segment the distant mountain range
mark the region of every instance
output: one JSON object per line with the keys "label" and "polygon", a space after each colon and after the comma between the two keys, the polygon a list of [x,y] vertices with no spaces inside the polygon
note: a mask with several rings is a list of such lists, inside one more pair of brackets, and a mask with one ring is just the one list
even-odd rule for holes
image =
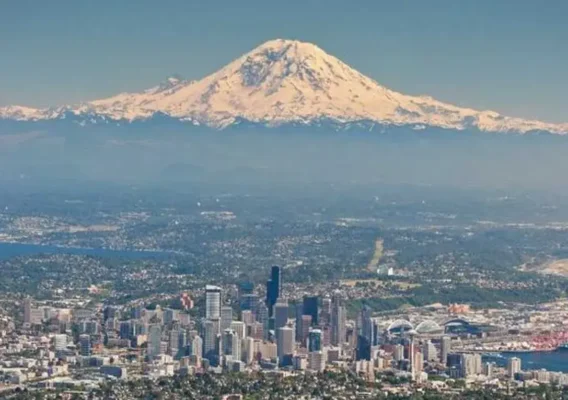
{"label": "distant mountain range", "polygon": [[294,125],[306,126],[328,124],[336,130],[346,129],[355,125],[370,129],[376,126],[407,126],[416,130],[432,127],[455,130],[476,130],[488,132],[519,133],[546,132],[556,134],[568,134],[568,124],[556,124],[503,116],[496,112],[457,107],[425,96],[408,96],[382,86],[313,44],[296,41],[277,39],[265,43],[237,59],[216,72],[198,81],[188,81],[175,76],[156,86],[139,93],[122,93],[112,97],[79,104],[42,109],[19,106],[0,107],[0,119],[11,121],[30,122],[68,121],[78,125],[99,124],[127,124],[152,120],[163,116],[185,123],[221,129],[242,124],[250,124],[271,127]]}

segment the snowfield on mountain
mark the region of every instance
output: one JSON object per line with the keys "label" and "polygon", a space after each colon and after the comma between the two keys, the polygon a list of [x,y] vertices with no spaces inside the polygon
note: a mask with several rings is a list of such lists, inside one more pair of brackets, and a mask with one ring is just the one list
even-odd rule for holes
{"label": "snowfield on mountain", "polygon": [[418,129],[428,126],[458,130],[473,129],[490,132],[526,133],[532,131],[543,131],[558,134],[568,134],[568,124],[556,124],[503,116],[496,112],[457,107],[426,96],[411,96],[402,94],[384,87],[313,44],[298,41],[277,39],[265,43],[240,57],[216,72],[198,81],[187,81],[177,77],[168,78],[164,83],[139,93],[122,93],[112,97],[79,104],[45,109],[16,106],[0,107],[0,118],[27,121],[61,119],[70,113],[78,117],[83,117],[86,123],[102,118],[107,121],[130,121],[147,119],[159,113],[181,120],[221,129],[243,120],[273,126],[291,123],[309,124],[328,119],[339,125],[360,121],[368,121],[386,125],[411,125]]}

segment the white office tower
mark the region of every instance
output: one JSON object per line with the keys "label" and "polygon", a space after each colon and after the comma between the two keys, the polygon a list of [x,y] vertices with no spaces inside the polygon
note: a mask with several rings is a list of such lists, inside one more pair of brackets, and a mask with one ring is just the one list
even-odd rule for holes
{"label": "white office tower", "polygon": [[422,350],[422,352],[424,356],[424,360],[427,361],[437,361],[438,357],[437,350],[433,343],[429,340],[428,340],[423,343]]}
{"label": "white office tower", "polygon": [[230,359],[234,361],[240,361],[241,357],[241,340],[238,336],[236,332],[230,329],[226,329],[223,334],[222,344],[223,350],[223,355]]}
{"label": "white office tower", "polygon": [[507,367],[507,373],[509,378],[514,379],[515,375],[520,372],[521,372],[521,361],[518,357],[513,357],[508,360]]}
{"label": "white office tower", "polygon": [[252,311],[250,310],[242,310],[241,315],[241,321],[246,325],[250,325],[254,323],[255,321],[255,317]]}
{"label": "white office tower", "polygon": [[220,328],[221,332],[223,332],[230,327],[231,323],[233,320],[233,311],[231,307],[229,306],[222,306],[220,312]]}
{"label": "white office tower", "polygon": [[331,320],[331,345],[336,346],[342,347],[346,339],[346,310],[341,299],[338,297],[334,297],[332,301]]}
{"label": "white office tower", "polygon": [[250,337],[247,337],[242,340],[243,345],[242,348],[244,349],[243,354],[243,361],[248,365],[252,364],[254,362],[255,356],[255,342],[254,338]]}
{"label": "white office tower", "polygon": [[444,336],[441,338],[440,351],[440,362],[445,365],[447,365],[447,357],[448,355],[451,351],[451,338],[448,336]]}
{"label": "white office tower", "polygon": [[404,346],[400,344],[397,344],[394,349],[393,356],[394,360],[396,361],[400,361],[404,360]]}
{"label": "white office tower", "polygon": [[191,344],[191,355],[193,356],[197,356],[202,357],[203,355],[203,339],[199,336],[197,335],[192,339]]}
{"label": "white office tower", "polygon": [[314,351],[316,352],[312,352],[308,353],[308,369],[312,370],[313,371],[323,371],[325,368],[325,364],[326,362],[324,353],[321,351]]}
{"label": "white office tower", "polygon": [[413,368],[412,366],[413,379],[417,381],[420,381],[422,376],[424,361],[424,356],[422,353],[418,352],[414,352],[413,357]]}
{"label": "white office tower", "polygon": [[153,324],[149,326],[148,333],[148,341],[147,354],[150,359],[155,358],[161,354],[161,344],[162,330],[160,324]]}
{"label": "white office tower", "polygon": [[277,331],[277,353],[279,360],[280,364],[286,364],[286,359],[289,358],[290,362],[294,352],[294,332],[292,328],[286,326],[280,327]]}
{"label": "white office tower", "polygon": [[461,366],[461,376],[465,378],[472,376],[481,374],[482,370],[482,365],[481,356],[478,354],[462,354],[460,362]]}
{"label": "white office tower", "polygon": [[221,299],[221,288],[216,286],[210,285],[206,285],[205,294],[206,292],[206,307],[205,318],[210,320],[215,319],[220,319]]}
{"label": "white office tower", "polygon": [[489,362],[486,362],[483,366],[483,375],[488,376],[486,377],[491,378],[493,375],[493,363]]}
{"label": "white office tower", "polygon": [[266,359],[272,360],[278,357],[278,348],[277,344],[269,342],[259,342],[259,353],[261,354],[261,358]]}
{"label": "white office tower", "polygon": [[232,321],[229,327],[232,330],[236,332],[238,336],[241,340],[245,338],[246,336],[246,327],[244,322],[240,321]]}
{"label": "white office tower", "polygon": [[68,342],[67,335],[65,334],[56,334],[54,337],[54,347],[55,351],[58,351],[65,350],[67,346],[67,340]]}

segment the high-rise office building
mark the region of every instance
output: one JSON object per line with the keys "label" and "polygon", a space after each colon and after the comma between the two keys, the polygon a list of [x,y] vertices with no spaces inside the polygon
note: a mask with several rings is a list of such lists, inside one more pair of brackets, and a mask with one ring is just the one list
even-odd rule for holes
{"label": "high-rise office building", "polygon": [[332,301],[330,297],[328,296],[327,296],[322,299],[322,306],[320,316],[321,321],[318,321],[323,325],[327,324],[331,324],[331,323]]}
{"label": "high-rise office building", "polygon": [[461,354],[460,367],[461,365],[461,377],[465,378],[476,375],[479,375],[482,371],[482,363],[480,354]]}
{"label": "high-rise office building", "polygon": [[228,306],[223,306],[222,308],[221,306],[220,317],[220,328],[221,332],[223,332],[228,328],[229,328],[231,323],[233,320],[233,312],[232,307]]}
{"label": "high-rise office building", "polygon": [[270,278],[267,282],[266,299],[266,304],[268,308],[268,316],[271,317],[273,316],[273,308],[281,294],[281,272],[280,267],[274,265],[271,269],[271,274]]}
{"label": "high-rise office building", "polygon": [[230,329],[226,329],[223,333],[223,356],[230,356],[233,361],[241,361],[241,340],[238,336],[236,332]]}
{"label": "high-rise office building", "polygon": [[229,328],[234,331],[241,340],[245,338],[246,336],[246,325],[241,321],[232,321]]}
{"label": "high-rise office building", "polygon": [[334,346],[342,346],[346,339],[346,310],[342,300],[338,297],[334,297],[332,302],[331,325],[331,344]]}
{"label": "high-rise office building", "polygon": [[191,342],[191,355],[196,356],[202,357],[203,355],[203,340],[200,336],[196,335],[198,336],[194,336]]}
{"label": "high-rise office building", "polygon": [[307,346],[307,342],[310,330],[310,328],[312,325],[312,316],[310,315],[302,315],[300,321],[299,329],[300,333],[300,336],[298,340],[304,347]]}
{"label": "high-rise office building", "polygon": [[162,330],[160,324],[151,324],[148,329],[148,341],[147,354],[149,358],[154,358],[161,354],[161,344]]}
{"label": "high-rise office building", "polygon": [[176,357],[178,353],[179,349],[179,339],[180,331],[175,329],[173,329],[169,332],[168,345],[168,350],[169,354],[173,357]]}
{"label": "high-rise office building", "polygon": [[276,331],[280,328],[285,326],[288,322],[289,308],[288,303],[284,300],[279,300],[274,306],[274,330]]}
{"label": "high-rise office building", "polygon": [[277,353],[279,360],[280,365],[290,365],[294,351],[294,331],[289,326],[286,326],[278,328],[277,333]]}
{"label": "high-rise office building", "polygon": [[247,365],[249,365],[253,363],[255,358],[255,342],[254,338],[250,337],[246,337],[243,341],[244,345],[243,360]]}
{"label": "high-rise office building", "polygon": [[322,331],[319,329],[313,329],[309,331],[308,338],[308,351],[310,352],[314,352],[321,351],[322,349]]}
{"label": "high-rise office building", "polygon": [[91,349],[91,340],[90,336],[86,334],[83,334],[79,336],[79,341],[80,355],[83,356],[89,356],[92,354]]}
{"label": "high-rise office building", "polygon": [[318,296],[304,296],[303,301],[303,315],[310,315],[312,318],[312,324],[317,326],[319,324],[318,313]]}
{"label": "high-rise office building", "polygon": [[325,368],[325,362],[326,364],[325,354],[321,351],[317,351],[313,352],[308,353],[308,368],[309,370],[322,372]]}
{"label": "high-rise office building", "polygon": [[448,361],[448,359],[447,361],[448,355],[451,351],[451,338],[448,336],[444,336],[441,338],[440,347],[440,362],[445,365],[447,365]]}
{"label": "high-rise office building", "polygon": [[483,366],[483,375],[484,375],[489,378],[491,378],[493,375],[493,368],[494,364],[491,362],[485,362]]}
{"label": "high-rise office building", "polygon": [[203,323],[203,357],[209,359],[219,354],[216,352],[217,336],[220,331],[220,324],[219,320],[205,320]]}
{"label": "high-rise office building", "polygon": [[205,313],[205,318],[211,320],[220,319],[221,305],[221,288],[216,286],[211,285],[207,285],[205,291],[206,298]]}
{"label": "high-rise office building", "polygon": [[119,331],[119,335],[121,339],[130,339],[132,336],[132,326],[130,321],[122,321],[120,322]]}
{"label": "high-rise office building", "polygon": [[250,310],[255,316],[257,312],[258,296],[258,295],[252,293],[250,294],[246,294],[240,297],[240,304],[241,310]]}
{"label": "high-rise office building", "polygon": [[516,357],[511,357],[513,358],[508,359],[507,368],[507,374],[509,378],[514,379],[516,374],[517,374],[522,371],[521,370],[521,361],[520,359]]}
{"label": "high-rise office building", "polygon": [[54,349],[57,351],[65,350],[67,346],[67,343],[68,339],[66,334],[57,334],[55,335],[54,336]]}
{"label": "high-rise office building", "polygon": [[255,322],[255,317],[251,310],[242,310],[241,313],[241,318],[240,320],[246,325],[250,325]]}
{"label": "high-rise office building", "polygon": [[374,327],[372,319],[372,310],[365,304],[361,310],[358,322],[358,327],[359,335],[365,337],[371,344],[374,336]]}
{"label": "high-rise office building", "polygon": [[31,323],[32,305],[31,299],[28,297],[26,297],[23,302],[24,308],[24,322],[25,324],[29,324]]}
{"label": "high-rise office building", "polygon": [[301,320],[303,313],[303,304],[297,303],[295,305],[295,340],[297,341],[301,341],[301,331],[302,327]]}
{"label": "high-rise office building", "polygon": [[398,344],[394,346],[393,357],[395,361],[400,361],[404,360],[404,346],[400,344]]}
{"label": "high-rise office building", "polygon": [[163,310],[163,323],[166,325],[173,323],[174,321],[178,321],[178,311],[173,309],[167,308]]}
{"label": "high-rise office building", "polygon": [[438,359],[437,349],[431,341],[432,340],[427,340],[423,343],[422,347],[422,351],[424,358],[424,360],[429,361],[437,361]]}

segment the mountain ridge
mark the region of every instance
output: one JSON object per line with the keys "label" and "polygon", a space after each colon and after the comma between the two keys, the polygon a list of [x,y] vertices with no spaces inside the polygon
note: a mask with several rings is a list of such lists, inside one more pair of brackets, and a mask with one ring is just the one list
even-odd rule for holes
{"label": "mountain ridge", "polygon": [[148,119],[159,113],[189,123],[223,129],[242,121],[263,124],[269,127],[290,124],[311,124],[323,120],[334,121],[337,125],[353,123],[362,120],[384,125],[410,125],[419,129],[430,126],[439,128],[460,130],[475,129],[488,132],[519,133],[542,131],[558,134],[568,134],[568,124],[557,124],[504,116],[494,111],[479,111],[442,102],[428,96],[409,96],[384,87],[313,44],[294,40],[276,39],[264,43],[213,73],[197,81],[188,81],[174,75],[158,85],[140,92],[119,94],[106,98],[73,105],[41,109],[19,106],[0,107],[0,118],[21,121],[33,121],[61,119],[76,115],[79,124],[106,122],[129,122]]}

